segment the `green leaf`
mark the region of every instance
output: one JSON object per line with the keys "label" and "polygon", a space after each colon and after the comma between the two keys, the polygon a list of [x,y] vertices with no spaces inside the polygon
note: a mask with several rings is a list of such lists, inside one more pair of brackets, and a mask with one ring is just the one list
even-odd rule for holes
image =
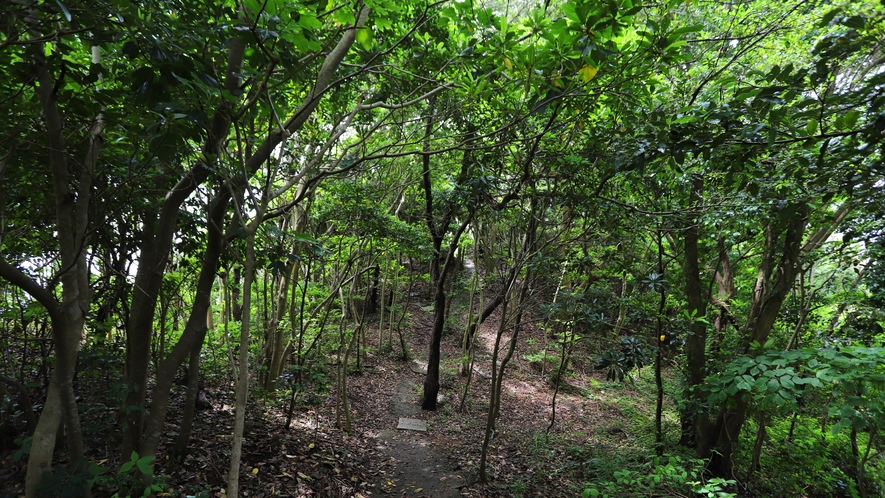
{"label": "green leaf", "polygon": [[854,110],[845,114],[844,121],[844,128],[850,129],[855,127],[861,114],[858,110]]}
{"label": "green leaf", "polygon": [[833,436],[837,435],[838,434],[842,431],[842,427],[843,427],[841,422],[837,422],[832,426],[830,431]]}
{"label": "green leaf", "polygon": [[372,43],[372,36],[373,34],[371,28],[367,27],[359,27],[356,32],[356,41],[360,43],[364,49],[368,50],[371,49]]}
{"label": "green leaf", "polygon": [[149,475],[153,472],[150,465],[154,460],[154,456],[146,456],[138,460],[137,464],[139,471],[143,474]]}
{"label": "green leaf", "polygon": [[298,21],[298,25],[306,29],[322,29],[323,25],[314,15],[310,14],[302,14]]}
{"label": "green leaf", "polygon": [[61,9],[64,16],[66,20],[70,23],[72,20],[72,16],[70,12],[66,6],[59,0],[56,0],[56,2],[60,9]]}
{"label": "green leaf", "polygon": [[863,29],[865,25],[865,19],[861,16],[851,16],[843,19],[841,22],[844,26],[851,28],[858,29]]}
{"label": "green leaf", "polygon": [[840,8],[835,8],[826,13],[821,19],[817,26],[823,27],[828,25],[840,12]]}
{"label": "green leaf", "polygon": [[698,24],[696,25],[688,26],[677,29],[671,32],[671,35],[677,35],[690,32],[699,32],[704,29],[704,25]]}

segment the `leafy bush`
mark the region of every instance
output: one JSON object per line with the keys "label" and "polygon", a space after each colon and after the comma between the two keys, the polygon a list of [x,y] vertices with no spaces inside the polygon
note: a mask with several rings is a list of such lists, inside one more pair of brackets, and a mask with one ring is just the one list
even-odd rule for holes
{"label": "leafy bush", "polygon": [[606,380],[623,382],[626,377],[632,384],[633,380],[629,373],[635,367],[638,371],[648,362],[649,356],[646,345],[642,339],[630,336],[626,336],[621,338],[619,346],[611,349],[605,352],[597,359],[597,363],[595,367],[598,370],[606,370]]}
{"label": "leafy bush", "polygon": [[737,496],[726,489],[736,481],[719,478],[704,479],[704,461],[699,459],[685,459],[678,456],[666,455],[659,458],[655,458],[645,466],[645,470],[641,471],[626,469],[613,471],[613,479],[586,484],[582,494],[583,498],[630,497],[646,497],[668,495],[682,496],[694,494],[709,498],[731,498]]}

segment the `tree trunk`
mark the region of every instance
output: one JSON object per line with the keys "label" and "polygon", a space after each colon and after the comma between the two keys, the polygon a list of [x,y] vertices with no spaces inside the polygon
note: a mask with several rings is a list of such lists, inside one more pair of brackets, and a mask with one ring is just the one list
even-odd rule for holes
{"label": "tree trunk", "polygon": [[[680,444],[688,446],[694,445],[701,456],[706,457],[709,453],[709,421],[702,411],[704,396],[700,389],[706,375],[706,325],[698,319],[705,317],[706,311],[704,289],[700,280],[700,258],[698,246],[699,237],[698,218],[696,213],[688,219],[688,226],[684,231],[686,294],[689,315],[693,318],[685,343],[687,360],[688,379],[687,393],[688,403],[681,415],[682,434],[680,440]],[[702,176],[694,176],[692,183],[690,198],[695,209],[699,209],[704,182]]]}
{"label": "tree trunk", "polygon": [[[146,421],[146,431],[144,441],[139,450],[139,456],[156,456],[160,438],[163,432],[173,383],[176,372],[187,357],[195,355],[199,358],[199,352],[207,331],[207,317],[211,304],[211,293],[219,266],[221,254],[225,243],[222,230],[230,199],[230,192],[223,188],[218,193],[208,215],[206,247],[193,301],[190,314],[180,337],[168,355],[160,363],[157,373],[156,384],[152,393],[152,400]],[[188,441],[184,440],[176,445],[176,451],[184,452]],[[149,483],[150,475],[142,475],[143,482]],[[184,438],[185,427],[183,425],[179,440]],[[189,381],[193,381],[196,375],[192,375],[189,368]]]}
{"label": "tree trunk", "polygon": [[234,429],[229,471],[227,482],[227,497],[238,497],[238,485],[245,419],[245,411],[249,388],[248,350],[251,327],[251,291],[254,271],[255,249],[255,234],[263,214],[263,209],[259,209],[255,219],[247,229],[246,254],[244,269],[243,302],[243,318],[240,335],[238,361],[238,372],[236,384]]}
{"label": "tree trunk", "polygon": [[[86,236],[89,223],[89,209],[94,169],[101,151],[104,125],[100,113],[92,124],[86,158],[82,163],[79,177],[74,191],[68,168],[63,118],[58,106],[56,86],[42,57],[35,57],[34,76],[38,84],[35,91],[40,102],[47,131],[49,161],[55,202],[57,239],[60,257],[60,273],[54,276],[62,282],[61,303],[57,302],[51,288],[45,289],[0,257],[0,276],[27,292],[45,307],[49,313],[56,354],[56,362],[43,410],[34,432],[26,479],[26,496],[33,497],[44,472],[51,466],[56,438],[60,423],[64,422],[69,462],[73,470],[85,467],[84,449],[73,385],[73,378],[85,317],[91,303],[92,291],[89,285],[89,269],[86,257]],[[98,47],[92,49],[92,61],[96,64],[100,63]],[[84,487],[83,494],[89,495],[89,489]]]}
{"label": "tree trunk", "polygon": [[[279,286],[278,294],[276,298],[277,304],[268,332],[268,343],[266,351],[266,363],[268,367],[264,381],[264,389],[268,392],[275,392],[277,385],[277,381],[282,369],[284,358],[284,352],[286,348],[286,335],[281,327],[287,311],[292,306],[287,306],[289,297],[289,289],[291,280],[297,277],[297,262],[287,267],[286,272],[281,278],[283,283]],[[296,299],[293,291],[291,299]]]}
{"label": "tree trunk", "polygon": [[489,444],[494,430],[497,404],[496,393],[497,379],[499,371],[497,360],[499,352],[501,338],[506,328],[506,322],[509,300],[505,298],[502,308],[502,314],[497,333],[492,355],[491,371],[492,377],[492,384],[489,402],[489,406],[481,451],[479,474],[479,478],[480,482],[484,483],[488,482],[487,469],[487,453]]}
{"label": "tree trunk", "polygon": [[498,358],[500,342],[506,326],[506,300],[502,312],[502,318],[493,351],[491,368],[492,374],[489,410],[481,451],[480,468],[480,481],[484,483],[488,481],[487,474],[488,447],[495,429],[496,421],[500,411],[503,380],[506,367],[512,357],[520,332],[522,316],[526,302],[526,298],[532,279],[531,271],[528,271],[520,289],[514,309],[515,314],[512,334],[505,354],[498,367]]}
{"label": "tree trunk", "polygon": [[200,386],[200,357],[206,331],[204,329],[203,333],[198,333],[198,337],[191,350],[187,374],[187,389],[179,432],[171,452],[174,457],[181,461],[186,456],[196,410],[197,400],[199,396]]}
{"label": "tree trunk", "polygon": [[238,322],[242,322],[242,314],[241,291],[240,285],[241,279],[241,268],[238,266],[233,269],[233,274],[231,290],[232,298],[232,313],[234,321]]}
{"label": "tree trunk", "polygon": [[[142,446],[145,442],[144,421],[147,378],[150,348],[156,304],[177,224],[180,205],[209,177],[210,170],[201,163],[193,166],[165,196],[158,214],[154,217],[143,220],[144,228],[141,242],[138,270],[133,287],[132,304],[127,328],[126,357],[124,381],[127,391],[123,403],[124,421],[123,442],[121,450],[121,461],[127,461],[133,450],[143,456],[147,453]],[[207,141],[203,148],[204,157],[218,157],[231,125],[232,104],[224,102],[214,116]],[[246,43],[236,37],[229,49],[225,82],[225,91],[237,91],[240,83],[239,75]],[[205,322],[205,309],[200,319]],[[147,438],[156,437],[148,432]]]}
{"label": "tree trunk", "polygon": [[761,454],[765,438],[767,437],[766,422],[765,412],[760,410],[757,414],[756,420],[757,426],[756,435],[751,460],[750,474],[760,469],[761,469]]}
{"label": "tree trunk", "polygon": [[[767,231],[769,235],[754,295],[754,301],[751,305],[750,319],[747,324],[743,350],[748,353],[759,353],[754,344],[761,346],[767,341],[781,307],[792,288],[800,267],[801,242],[806,228],[809,207],[804,203],[797,206],[794,214],[790,217],[785,230],[783,248],[780,261],[775,272],[774,267],[775,247],[771,225]],[[738,396],[734,401],[734,408],[723,407],[719,415],[716,443],[717,452],[711,458],[711,469],[721,476],[734,477],[734,456],[739,434],[748,414],[750,399],[746,396]]]}
{"label": "tree trunk", "polygon": [[[662,426],[663,390],[662,373],[661,371],[663,339],[666,338],[664,326],[664,315],[666,303],[666,289],[663,285],[659,285],[660,298],[656,320],[657,338],[658,346],[655,353],[655,363],[654,367],[655,373],[656,395],[655,425],[656,443],[655,448],[657,457],[663,456],[664,447]],[[657,273],[662,276],[665,274],[665,268],[663,262],[663,233],[659,228],[657,241],[658,249]]]}
{"label": "tree trunk", "polygon": [[445,265],[440,271],[438,258],[434,258],[434,264],[438,275],[435,283],[434,306],[434,322],[428,358],[428,369],[424,384],[424,396],[422,402],[422,410],[435,410],[439,388],[439,369],[441,341],[444,329],[447,303],[445,288],[447,277],[455,261],[454,254],[461,236],[472,218],[472,213],[467,216],[453,235],[447,252]]}

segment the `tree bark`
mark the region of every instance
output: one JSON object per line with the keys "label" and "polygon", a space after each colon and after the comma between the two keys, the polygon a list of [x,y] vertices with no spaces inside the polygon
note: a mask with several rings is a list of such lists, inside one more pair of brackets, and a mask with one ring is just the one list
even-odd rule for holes
{"label": "tree bark", "polygon": [[[176,372],[187,357],[196,353],[198,355],[207,330],[207,316],[211,303],[211,294],[224,245],[224,237],[222,229],[230,200],[230,191],[223,188],[211,203],[208,219],[206,247],[193,301],[190,314],[180,337],[168,355],[161,361],[157,370],[156,385],[152,394],[152,400],[147,417],[144,441],[139,450],[139,456],[155,456],[164,427],[173,383]],[[186,440],[182,446],[176,446],[179,451],[186,449]],[[150,475],[143,475],[143,481],[148,482]]]}
{"label": "tree bark", "polygon": [[251,326],[251,289],[253,278],[255,257],[254,253],[255,233],[258,227],[260,218],[264,215],[261,208],[247,231],[246,252],[246,259],[244,267],[243,304],[243,319],[240,334],[238,362],[239,362],[235,397],[235,416],[233,438],[229,471],[227,481],[227,497],[238,497],[238,489],[239,471],[242,452],[243,434],[245,422],[245,411],[249,388],[248,349]]}
{"label": "tree bark", "polygon": [[[760,352],[754,344],[761,346],[767,341],[783,302],[790,293],[799,270],[802,241],[806,228],[808,216],[808,205],[803,203],[795,207],[795,212],[787,222],[781,256],[776,271],[774,267],[775,252],[774,231],[770,223],[768,231],[769,235],[754,295],[754,301],[751,305],[751,318],[747,325],[744,342],[742,349],[747,353],[756,353]],[[745,396],[737,396],[733,408],[722,407],[717,423],[716,447],[718,451],[711,458],[711,469],[719,475],[730,477],[734,477],[734,455],[739,435],[748,415],[750,400]]]}
{"label": "tree bark", "polygon": [[[699,320],[706,315],[705,292],[700,280],[700,256],[698,247],[699,237],[699,220],[696,212],[688,219],[688,225],[684,232],[685,287],[689,315],[693,317],[685,343],[687,360],[688,380],[687,392],[688,404],[681,415],[682,434],[679,443],[688,446],[695,446],[699,454],[706,457],[709,453],[708,418],[701,412],[704,404],[703,395],[699,388],[703,384],[706,374],[706,325]],[[704,179],[698,175],[692,179],[690,201],[694,209],[699,209],[702,201],[701,195],[704,187]]]}
{"label": "tree bark", "polygon": [[[663,339],[665,338],[664,319],[664,315],[666,303],[666,290],[664,286],[660,284],[659,289],[660,296],[658,310],[656,319],[657,339],[657,347],[655,353],[655,362],[654,367],[655,373],[656,395],[655,424],[656,443],[655,447],[657,456],[662,458],[664,449],[662,422],[662,414],[664,394],[661,367],[662,369],[662,353]],[[665,268],[663,262],[663,233],[659,228],[657,240],[658,251],[657,266],[657,273],[662,276],[665,274]]]}
{"label": "tree bark", "polygon": [[187,388],[179,431],[171,453],[174,457],[180,461],[186,456],[196,410],[196,404],[199,396],[201,371],[200,366],[200,359],[202,347],[205,337],[206,329],[202,333],[198,332],[198,336],[194,343],[191,350],[187,372]]}
{"label": "tree bark", "polygon": [[[177,224],[180,205],[210,176],[210,169],[201,163],[193,166],[165,196],[156,217],[143,220],[144,230],[141,242],[138,270],[133,287],[132,303],[127,329],[124,381],[127,391],[123,404],[124,421],[123,442],[121,449],[122,462],[128,460],[130,454],[134,451],[144,457],[148,452],[142,447],[153,434],[144,434],[146,387],[155,309]],[[224,101],[214,116],[206,143],[203,148],[203,157],[218,157],[231,125],[230,117],[233,113],[232,104]],[[239,86],[245,43],[237,37],[228,52],[225,91],[236,91]],[[205,324],[205,309],[201,318]]]}
{"label": "tree bark", "polygon": [[[428,357],[428,368],[423,387],[422,410],[435,410],[439,388],[439,370],[441,341],[445,325],[447,298],[445,289],[449,275],[455,264],[455,255],[461,236],[471,221],[475,213],[475,209],[469,209],[463,220],[453,234],[445,255],[444,266],[439,265],[442,255],[443,241],[455,216],[457,209],[453,203],[449,203],[438,221],[434,212],[430,165],[429,142],[433,126],[432,115],[426,116],[424,151],[422,158],[422,184],[425,200],[425,220],[432,237],[433,255],[430,268],[431,280],[434,286],[434,321]],[[466,150],[462,157],[460,171],[454,183],[461,186],[467,180],[472,160],[470,153]]]}
{"label": "tree bark", "polygon": [[[34,431],[26,478],[26,497],[36,496],[36,487],[45,471],[51,466],[58,427],[64,421],[69,462],[73,469],[85,467],[84,448],[73,386],[73,377],[86,314],[92,298],[92,291],[89,285],[89,270],[86,258],[87,233],[94,171],[103,143],[104,124],[101,114],[97,116],[90,131],[86,157],[82,162],[75,190],[72,186],[68,165],[63,119],[58,104],[55,83],[42,57],[37,57],[33,66],[36,85],[35,92],[40,102],[47,132],[49,163],[55,203],[57,239],[61,266],[52,281],[60,280],[62,285],[61,302],[56,301],[51,288],[43,288],[15,267],[0,258],[0,277],[21,288],[44,306],[49,313],[56,354],[56,362],[43,410]],[[98,48],[93,46],[93,63],[100,63]],[[89,495],[88,487],[82,493]]]}

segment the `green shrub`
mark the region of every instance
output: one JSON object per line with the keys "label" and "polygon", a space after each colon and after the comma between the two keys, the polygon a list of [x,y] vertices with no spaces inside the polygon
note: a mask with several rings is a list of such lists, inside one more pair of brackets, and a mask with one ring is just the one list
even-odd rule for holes
{"label": "green shrub", "polygon": [[699,459],[686,459],[678,456],[667,455],[663,457],[655,458],[638,471],[624,468],[614,471],[611,478],[586,484],[582,494],[583,498],[674,496],[698,495],[709,498],[731,498],[737,496],[727,491],[728,487],[734,485],[736,481],[719,478],[704,478],[704,461]]}

